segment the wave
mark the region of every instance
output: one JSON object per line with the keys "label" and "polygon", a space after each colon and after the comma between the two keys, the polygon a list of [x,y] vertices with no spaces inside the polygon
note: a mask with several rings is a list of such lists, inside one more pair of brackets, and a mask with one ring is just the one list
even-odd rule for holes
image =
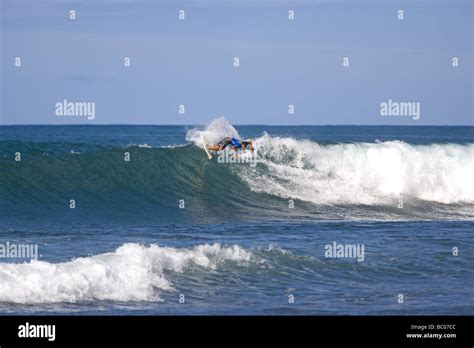
{"label": "wave", "polygon": [[[49,215],[60,210],[51,208],[51,204],[64,206],[71,198],[87,203],[82,205],[83,209],[89,208],[88,214],[104,215],[106,210],[115,209],[118,213],[131,212],[166,219],[182,219],[185,214],[200,219],[228,218],[238,216],[247,219],[305,216],[331,217],[330,212],[345,207],[353,213],[360,205],[369,207],[363,217],[368,218],[377,213],[378,206],[393,215],[426,212],[427,218],[435,210],[442,215],[445,210],[458,211],[472,219],[474,212],[474,144],[439,143],[424,145],[414,145],[402,141],[338,143],[328,144],[291,137],[281,137],[265,133],[254,139],[256,163],[222,164],[215,160],[208,161],[202,149],[203,143],[212,143],[228,135],[241,137],[234,127],[223,118],[218,118],[207,127],[190,129],[185,137],[188,143],[168,147],[150,148],[134,144],[126,147],[100,145],[51,143],[0,142],[0,206],[10,215],[26,214],[30,211],[45,209],[40,213]],[[23,161],[14,163],[11,148],[23,153]],[[289,212],[288,199],[299,200],[298,209]],[[186,208],[177,216],[177,202],[183,198],[186,202]],[[411,208],[402,210],[396,208],[400,201]],[[124,152],[130,153],[130,161],[124,161]],[[74,154],[70,153],[69,148],[75,148]]]}
{"label": "wave", "polygon": [[99,300],[124,301],[159,301],[160,291],[174,291],[172,280],[173,274],[186,272],[195,267],[205,270],[215,270],[229,262],[239,266],[244,266],[252,261],[252,253],[237,245],[224,247],[219,244],[203,244],[190,249],[163,247],[153,244],[148,247],[134,243],[127,243],[112,252],[86,257],[78,258],[68,262],[56,263],[33,260],[29,263],[18,264],[10,263],[0,263],[0,302],[27,304],[68,302],[72,303]]}
{"label": "wave", "polygon": [[[316,142],[291,138],[275,137],[265,133],[254,141],[257,152],[258,168],[247,167],[235,172],[255,192],[264,193],[285,198],[293,198],[318,204],[387,204],[404,197],[449,204],[463,202],[474,203],[474,145],[447,144],[413,145],[400,141],[322,145]],[[205,130],[200,131],[195,129],[188,132],[187,140],[193,141],[197,146],[202,146],[203,138],[207,142],[214,142],[226,134],[231,134],[238,137],[237,131],[222,117],[211,123]]]}
{"label": "wave", "polygon": [[474,203],[474,145],[445,144],[413,145],[399,141],[393,141],[374,143],[357,143],[328,145],[324,146],[312,141],[273,137],[266,134],[255,141],[260,160],[261,169],[257,170],[250,169],[252,176],[248,172],[240,177],[256,192],[263,192],[281,197],[295,198],[319,204],[364,204],[368,205],[389,204],[395,199],[411,198],[447,204],[456,203]]}

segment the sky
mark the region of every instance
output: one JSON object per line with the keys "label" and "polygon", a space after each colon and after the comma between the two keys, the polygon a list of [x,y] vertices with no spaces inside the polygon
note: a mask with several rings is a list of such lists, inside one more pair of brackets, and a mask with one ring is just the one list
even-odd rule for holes
{"label": "sky", "polygon": [[[2,125],[31,124],[205,124],[223,115],[234,124],[311,125],[341,124],[402,125],[473,125],[473,0],[375,0],[371,1],[335,0],[83,0],[0,0],[1,33],[0,38],[0,121]],[[419,103],[421,117],[382,116],[380,104],[389,101]],[[94,103],[95,114],[93,119],[79,115],[66,117],[56,115],[56,104],[65,101]],[[178,19],[180,9],[185,11],[185,20]],[[240,58],[240,67],[234,67],[234,57]],[[349,57],[349,66],[343,67],[343,57]],[[288,18],[288,10],[294,10],[294,20]],[[458,58],[459,66],[453,67],[453,56]],[[69,19],[71,9],[75,11],[76,19]],[[130,66],[124,66],[125,57],[130,57]],[[21,67],[15,66],[17,56],[21,61]],[[179,105],[184,105],[184,114],[179,113]],[[399,10],[403,10],[403,20],[398,18]],[[289,113],[289,105],[294,105],[294,113]]]}

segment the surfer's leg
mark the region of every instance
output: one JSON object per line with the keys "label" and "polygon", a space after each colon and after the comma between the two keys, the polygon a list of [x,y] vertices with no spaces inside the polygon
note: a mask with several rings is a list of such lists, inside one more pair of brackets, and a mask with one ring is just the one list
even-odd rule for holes
{"label": "surfer's leg", "polygon": [[218,145],[206,145],[206,146],[208,150],[219,151],[221,150],[221,147]]}
{"label": "surfer's leg", "polygon": [[243,141],[242,146],[244,150],[251,149],[249,150],[254,151],[253,143],[250,141],[246,142],[244,142]]}

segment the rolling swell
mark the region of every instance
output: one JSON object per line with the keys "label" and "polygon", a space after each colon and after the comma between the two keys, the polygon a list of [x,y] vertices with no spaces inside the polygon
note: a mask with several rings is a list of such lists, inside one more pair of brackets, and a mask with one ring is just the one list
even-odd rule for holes
{"label": "rolling swell", "polygon": [[[70,198],[76,200],[76,210],[81,210],[89,216],[96,214],[106,216],[110,213],[138,215],[149,215],[157,218],[174,216],[179,219],[192,216],[202,218],[219,216],[225,218],[241,213],[247,215],[252,207],[271,206],[271,197],[266,197],[270,202],[265,203],[264,195],[252,192],[239,178],[231,168],[206,159],[202,150],[192,145],[182,145],[173,147],[153,148],[138,145],[134,145],[124,148],[117,147],[80,144],[38,143],[18,143],[10,144],[3,144],[0,175],[1,205],[8,213],[45,213],[49,215],[67,213]],[[11,151],[12,147],[23,155],[21,162],[15,162]],[[185,209],[177,209],[180,199],[184,199]],[[124,160],[124,152],[130,152],[130,162]]]}
{"label": "rolling swell", "polygon": [[[396,220],[401,219],[474,219],[474,201],[470,173],[474,168],[472,163],[473,145],[439,144],[416,146],[401,142],[332,144],[322,145],[312,141],[273,137],[265,134],[255,140],[259,162],[255,168],[246,164],[220,164],[214,159],[209,162],[195,140],[193,144],[153,148],[144,143],[125,147],[80,143],[3,141],[0,146],[0,180],[1,206],[6,216],[31,218],[70,214],[69,203],[72,198],[76,203],[75,216],[109,218],[151,219],[155,221],[188,221],[220,222],[229,220],[330,219]],[[13,149],[22,154],[22,162],[15,162]],[[296,208],[289,208],[288,199],[294,199]],[[397,206],[399,199],[403,199],[405,210]],[[130,162],[124,160],[124,152],[130,153]],[[180,200],[184,200],[184,209],[179,209]]]}

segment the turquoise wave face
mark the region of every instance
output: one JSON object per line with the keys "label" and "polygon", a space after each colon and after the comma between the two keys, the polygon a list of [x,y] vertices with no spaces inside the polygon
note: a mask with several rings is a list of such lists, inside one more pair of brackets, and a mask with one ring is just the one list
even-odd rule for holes
{"label": "turquoise wave face", "polygon": [[[368,176],[351,190],[352,178],[378,169],[388,174],[385,164],[368,168],[361,159],[365,156],[376,161],[387,153],[391,158],[388,163],[393,163],[394,150],[412,153],[418,165],[422,156],[448,152],[446,161],[451,161],[471,150],[472,145],[444,145],[441,149],[424,146],[420,149],[404,143],[365,144],[361,143],[322,145],[305,140],[296,141],[290,138],[275,138],[265,135],[254,140],[259,147],[258,163],[254,166],[248,163],[221,163],[215,158],[209,161],[200,147],[192,144],[153,148],[145,144],[122,147],[101,144],[5,141],[1,143],[0,178],[1,207],[6,213],[7,219],[40,219],[47,216],[87,219],[133,220],[139,218],[145,221],[170,222],[190,221],[207,222],[316,219],[406,220],[422,219],[474,219],[474,206],[468,202],[440,202],[424,198],[415,190],[420,197],[404,196],[404,209],[399,208],[399,195],[381,194],[374,191],[387,182],[370,186],[377,178]],[[330,166],[340,160],[340,173]],[[395,179],[379,175],[390,184]],[[15,153],[21,153],[21,161],[15,161]],[[447,190],[451,189],[449,177],[442,179],[448,183]],[[358,196],[351,194],[358,190],[362,193]]]}
{"label": "turquoise wave face", "polygon": [[107,146],[90,146],[83,144],[36,143],[2,144],[21,153],[21,161],[15,162],[13,153],[3,157],[0,163],[0,185],[2,197],[1,206],[10,215],[35,216],[71,214],[70,200],[76,201],[73,215],[90,218],[99,217],[112,217],[119,218],[131,213],[132,218],[140,217],[157,218],[174,221],[197,218],[204,219],[226,218],[248,215],[251,210],[264,204],[261,195],[250,191],[235,173],[238,168],[207,160],[202,149],[192,145],[164,148],[147,148],[136,146],[122,148]]}

